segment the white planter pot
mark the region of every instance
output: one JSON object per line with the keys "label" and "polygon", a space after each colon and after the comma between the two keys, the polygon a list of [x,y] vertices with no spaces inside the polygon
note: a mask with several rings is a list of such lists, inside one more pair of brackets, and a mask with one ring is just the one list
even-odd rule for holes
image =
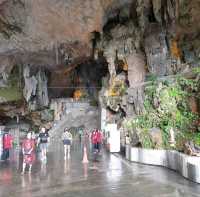
{"label": "white planter pot", "polygon": [[186,155],[177,151],[171,150],[165,150],[147,149],[132,147],[130,145],[126,145],[126,159],[132,162],[137,162],[149,165],[153,165],[166,167],[170,169],[174,170],[178,172],[183,176],[195,182],[200,183],[200,157],[194,157]]}

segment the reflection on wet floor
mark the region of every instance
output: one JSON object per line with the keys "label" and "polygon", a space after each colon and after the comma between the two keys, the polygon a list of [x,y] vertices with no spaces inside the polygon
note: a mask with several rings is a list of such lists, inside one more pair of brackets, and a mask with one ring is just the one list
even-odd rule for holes
{"label": "reflection on wet floor", "polygon": [[82,163],[82,151],[80,146],[77,145],[73,147],[71,158],[68,160],[64,160],[62,146],[59,150],[57,148],[50,152],[48,154],[47,162],[41,162],[38,157],[37,161],[33,167],[32,175],[27,172],[24,176],[20,176],[22,159],[19,150],[12,153],[11,160],[5,163],[3,162],[0,163],[0,197],[35,197],[39,196],[76,197],[82,196],[83,197],[111,197],[109,196],[143,197],[196,197],[200,196],[200,186],[185,179],[179,175],[172,171],[162,168],[129,163],[117,155],[113,154],[110,155],[106,152],[99,157],[97,162],[92,162],[92,155],[90,155],[90,161],[87,165]]}

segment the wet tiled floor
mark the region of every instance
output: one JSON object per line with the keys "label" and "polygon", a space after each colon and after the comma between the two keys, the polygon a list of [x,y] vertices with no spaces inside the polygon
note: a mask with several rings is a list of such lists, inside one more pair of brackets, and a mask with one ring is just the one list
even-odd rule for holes
{"label": "wet tiled floor", "polygon": [[0,197],[37,197],[42,196],[71,197],[109,197],[113,196],[118,197],[200,197],[200,185],[190,182],[174,172],[163,168],[130,163],[126,161],[116,154],[109,154],[105,153],[99,158],[99,162],[94,162],[90,161],[89,164],[83,165],[81,161],[82,157],[82,152],[80,147],[73,147],[71,159],[64,161],[62,149],[57,149],[53,152],[49,152],[48,155],[47,163],[41,163],[38,159],[33,168],[32,174],[20,175],[21,167],[17,153],[13,154],[12,160],[6,163],[1,161],[0,168]]}

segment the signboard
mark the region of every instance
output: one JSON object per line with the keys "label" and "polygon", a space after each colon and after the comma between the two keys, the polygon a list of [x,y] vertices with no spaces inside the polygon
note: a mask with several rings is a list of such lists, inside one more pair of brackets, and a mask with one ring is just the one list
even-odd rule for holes
{"label": "signboard", "polygon": [[107,143],[107,147],[109,147],[109,151],[112,153],[116,152],[120,152],[120,132],[117,128],[117,124],[107,124],[105,128],[106,132],[107,140],[106,139]]}

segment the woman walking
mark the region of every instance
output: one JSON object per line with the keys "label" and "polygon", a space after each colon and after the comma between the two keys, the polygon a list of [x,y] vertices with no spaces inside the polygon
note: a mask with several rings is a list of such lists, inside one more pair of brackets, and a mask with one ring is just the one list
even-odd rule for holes
{"label": "woman walking", "polygon": [[62,136],[63,146],[64,144],[64,157],[65,161],[68,157],[69,160],[70,156],[70,150],[71,152],[70,148],[71,150],[72,138],[72,134],[68,131],[68,127],[67,129],[66,127]]}
{"label": "woman walking", "polygon": [[26,165],[29,165],[29,173],[31,173],[33,163],[35,160],[35,143],[33,139],[32,138],[31,133],[28,133],[26,139],[25,138],[22,144],[22,149],[23,159],[22,170],[22,174],[26,173],[25,172]]}

